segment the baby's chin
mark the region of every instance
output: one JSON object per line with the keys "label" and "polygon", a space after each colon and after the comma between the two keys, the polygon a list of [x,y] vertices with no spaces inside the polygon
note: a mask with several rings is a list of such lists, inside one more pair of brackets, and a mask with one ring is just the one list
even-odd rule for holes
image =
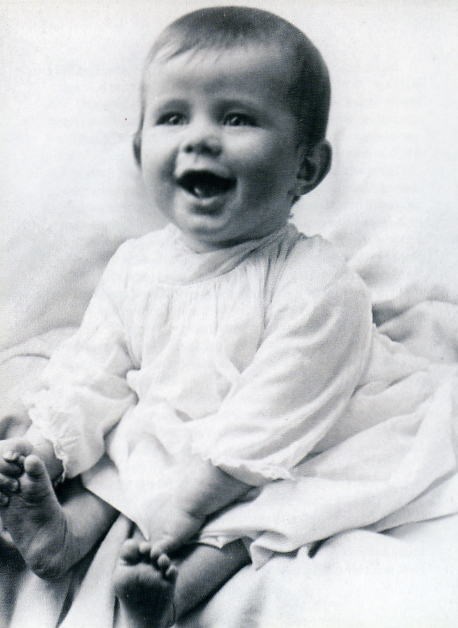
{"label": "baby's chin", "polygon": [[231,226],[231,222],[226,215],[224,211],[215,211],[210,212],[196,211],[188,212],[184,215],[176,216],[173,222],[182,233],[185,239],[191,240],[204,246],[208,245],[214,248],[220,248],[224,246],[227,241],[231,241],[237,238],[237,233]]}
{"label": "baby's chin", "polygon": [[249,235],[244,235],[228,233],[222,233],[218,230],[205,228],[201,225],[200,228],[196,228],[192,230],[181,230],[182,236],[184,240],[192,250],[199,252],[207,252],[232,247],[254,238]]}

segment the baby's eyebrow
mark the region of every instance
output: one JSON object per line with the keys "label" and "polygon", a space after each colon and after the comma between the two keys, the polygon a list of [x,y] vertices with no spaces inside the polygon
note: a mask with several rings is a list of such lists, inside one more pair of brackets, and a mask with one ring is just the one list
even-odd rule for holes
{"label": "baby's eyebrow", "polygon": [[269,119],[270,117],[268,110],[262,106],[262,104],[255,100],[248,97],[231,96],[229,97],[222,97],[215,101],[212,106],[215,115],[220,116],[227,113],[241,113],[252,117],[259,122],[262,122]]}
{"label": "baby's eyebrow", "polygon": [[234,108],[241,107],[245,109],[249,109],[254,112],[260,109],[259,103],[255,100],[248,97],[237,96],[235,97],[223,97],[219,98],[217,104],[222,107],[227,108]]}
{"label": "baby's eyebrow", "polygon": [[189,108],[189,104],[186,99],[178,97],[172,96],[157,96],[147,100],[147,109],[155,111],[159,113],[176,109],[182,111]]}

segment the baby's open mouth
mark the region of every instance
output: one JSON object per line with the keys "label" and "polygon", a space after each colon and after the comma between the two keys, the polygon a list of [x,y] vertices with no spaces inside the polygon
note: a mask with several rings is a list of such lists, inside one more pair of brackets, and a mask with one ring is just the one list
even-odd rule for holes
{"label": "baby's open mouth", "polygon": [[220,176],[208,171],[188,171],[178,178],[177,182],[184,189],[198,198],[210,198],[226,192],[235,186],[235,180],[230,178]]}

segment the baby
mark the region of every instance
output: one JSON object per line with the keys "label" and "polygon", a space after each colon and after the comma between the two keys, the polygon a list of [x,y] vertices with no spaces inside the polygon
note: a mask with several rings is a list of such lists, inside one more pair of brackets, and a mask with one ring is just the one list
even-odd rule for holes
{"label": "baby", "polygon": [[[275,551],[291,552],[308,540],[302,537],[312,465],[317,463],[334,426],[342,416],[357,386],[362,384],[373,341],[370,303],[364,286],[326,241],[301,235],[288,221],[295,201],[315,188],[330,170],[331,149],[325,138],[330,96],[328,72],[319,52],[297,28],[268,12],[238,6],[203,9],[182,17],[163,31],[149,54],[143,75],[141,121],[134,142],[135,155],[153,203],[172,223],[163,230],[124,244],[109,263],[77,334],[58,350],[45,373],[47,386],[32,399],[29,412],[33,423],[24,438],[0,443],[0,500],[3,521],[28,566],[44,578],[58,578],[95,547],[120,511],[138,525],[123,546],[113,578],[114,589],[130,626],[168,626],[216,590],[252,558],[260,564]],[[361,518],[361,526],[382,518],[394,507],[393,503]],[[56,492],[52,483],[70,477]],[[324,521],[333,520],[328,508]]]}

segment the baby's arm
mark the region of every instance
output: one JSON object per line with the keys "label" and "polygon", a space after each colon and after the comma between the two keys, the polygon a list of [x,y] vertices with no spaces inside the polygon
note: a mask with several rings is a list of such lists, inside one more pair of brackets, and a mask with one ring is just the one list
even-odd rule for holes
{"label": "baby's arm", "polygon": [[177,488],[175,498],[186,511],[206,517],[220,510],[230,504],[250,490],[251,486],[234,478],[209,462],[202,459],[198,456],[194,456],[190,465],[183,463],[182,479]]}
{"label": "baby's arm", "polygon": [[359,278],[346,268],[338,255],[327,252],[327,244],[301,241],[294,251],[279,280],[266,309],[263,335],[251,362],[242,370],[216,413],[189,423],[188,429],[192,432],[192,446],[194,452],[211,461],[222,470],[239,480],[260,487],[274,480],[295,479],[294,468],[319,446],[321,440],[339,420],[358,384],[370,351],[372,335],[372,318],[369,294]]}

